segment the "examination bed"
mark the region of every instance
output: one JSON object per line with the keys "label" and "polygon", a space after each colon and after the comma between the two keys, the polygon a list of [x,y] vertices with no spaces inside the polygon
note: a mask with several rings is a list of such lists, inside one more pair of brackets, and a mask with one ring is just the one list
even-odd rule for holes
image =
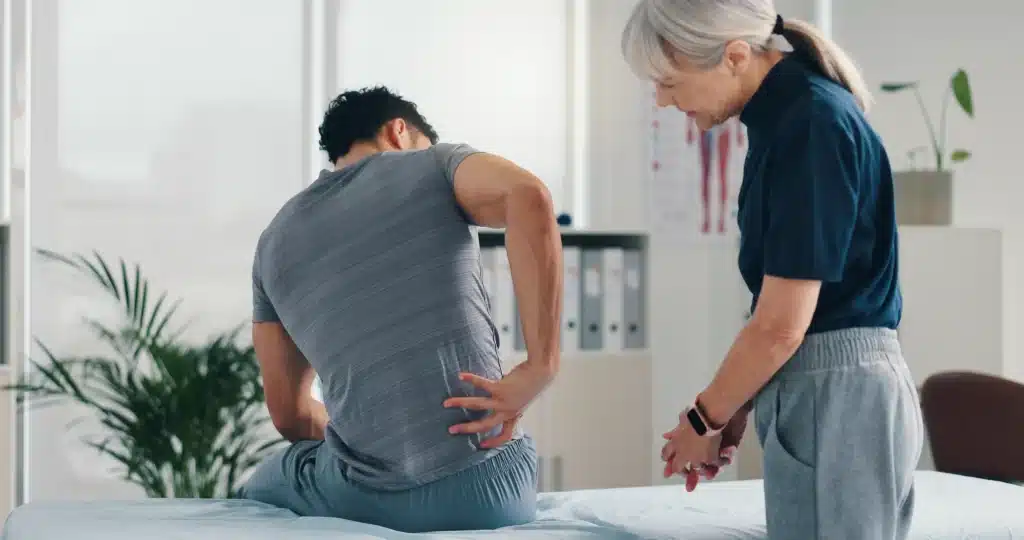
{"label": "examination bed", "polygon": [[[18,508],[9,516],[0,540],[267,540],[442,539],[596,539],[659,539],[730,540],[765,538],[763,499],[760,481],[708,482],[689,494],[681,486],[666,486],[541,494],[538,520],[530,524],[496,531],[408,534],[343,520],[324,518],[300,518],[285,510],[242,500],[144,500],[121,502],[36,502]],[[922,471],[917,473],[917,508],[910,538],[917,540],[969,539],[973,540],[1024,538],[1024,487],[948,474]]]}

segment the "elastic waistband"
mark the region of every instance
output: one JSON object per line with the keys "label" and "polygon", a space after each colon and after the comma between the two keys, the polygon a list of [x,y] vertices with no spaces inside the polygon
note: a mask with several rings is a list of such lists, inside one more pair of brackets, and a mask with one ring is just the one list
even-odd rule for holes
{"label": "elastic waistband", "polygon": [[531,437],[524,434],[521,437],[510,442],[496,454],[486,461],[500,468],[507,468],[525,460],[532,460],[536,458],[536,452],[535,443]]}
{"label": "elastic waistband", "polygon": [[851,328],[808,335],[791,359],[787,362],[781,371],[786,372],[798,372],[833,369],[861,365],[872,362],[902,360],[902,353],[896,331],[888,328]]}
{"label": "elastic waistband", "polygon": [[505,446],[489,457],[457,473],[456,476],[479,478],[486,479],[489,483],[493,478],[502,477],[512,471],[520,471],[525,467],[536,470],[537,464],[537,454],[535,444],[532,438],[525,434],[519,438],[509,442]]}

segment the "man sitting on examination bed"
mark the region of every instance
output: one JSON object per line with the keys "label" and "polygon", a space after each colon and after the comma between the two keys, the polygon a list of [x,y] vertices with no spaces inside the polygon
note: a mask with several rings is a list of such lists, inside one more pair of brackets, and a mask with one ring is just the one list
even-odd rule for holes
{"label": "man sitting on examination bed", "polygon": [[[438,136],[414,105],[382,87],[342,93],[330,104],[320,128],[320,145],[335,166],[286,203],[259,238],[253,268],[254,319],[253,336],[273,425],[293,444],[261,465],[240,493],[244,497],[287,508],[301,515],[332,516],[408,531],[487,529],[524,523],[535,518],[537,473],[535,444],[516,425],[523,410],[547,385],[557,373],[561,308],[561,243],[549,192],[538,178],[510,162],[463,145],[437,144]],[[489,301],[482,284],[479,247],[472,229],[475,225],[506,228],[506,243],[529,360],[503,376]],[[310,389],[316,373],[321,376],[324,404],[313,399]]]}

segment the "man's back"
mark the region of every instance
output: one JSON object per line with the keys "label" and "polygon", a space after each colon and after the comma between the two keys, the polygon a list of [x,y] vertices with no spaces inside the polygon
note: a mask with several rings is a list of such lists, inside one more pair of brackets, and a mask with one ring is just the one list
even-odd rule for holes
{"label": "man's back", "polygon": [[478,443],[496,432],[470,436],[448,434],[447,427],[481,417],[477,412],[441,407],[447,397],[480,393],[457,377],[462,371],[497,380],[503,376],[497,351],[497,335],[489,314],[489,302],[481,280],[478,244],[468,219],[456,202],[451,181],[456,165],[473,151],[468,147],[443,144],[419,151],[377,153],[335,172],[324,172],[315,183],[288,202],[260,237],[253,272],[256,311],[264,310],[278,319],[321,378],[324,400],[331,419],[326,435],[327,444],[346,465],[351,479],[377,489],[404,489],[435,480],[485,460],[499,450],[479,450]]}

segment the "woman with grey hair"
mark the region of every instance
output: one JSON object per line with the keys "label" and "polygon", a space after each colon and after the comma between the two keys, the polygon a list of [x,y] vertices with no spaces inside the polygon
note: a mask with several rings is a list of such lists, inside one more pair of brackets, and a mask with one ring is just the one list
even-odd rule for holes
{"label": "woman with grey hair", "polygon": [[748,146],[737,216],[741,239],[738,268],[753,296],[752,316],[735,340],[713,380],[680,415],[679,425],[665,434],[665,473],[686,475],[688,489],[694,489],[700,476],[710,477],[731,453],[752,407],[764,455],[764,484],[769,538],[906,539],[914,504],[913,472],[922,451],[923,433],[917,392],[895,334],[903,311],[898,276],[898,243],[891,168],[881,140],[864,116],[871,99],[860,74],[847,55],[809,23],[779,17],[770,0],[640,0],[622,35],[623,54],[635,73],[655,83],[658,106],[673,106],[690,116],[705,130],[738,115],[748,130]]}

